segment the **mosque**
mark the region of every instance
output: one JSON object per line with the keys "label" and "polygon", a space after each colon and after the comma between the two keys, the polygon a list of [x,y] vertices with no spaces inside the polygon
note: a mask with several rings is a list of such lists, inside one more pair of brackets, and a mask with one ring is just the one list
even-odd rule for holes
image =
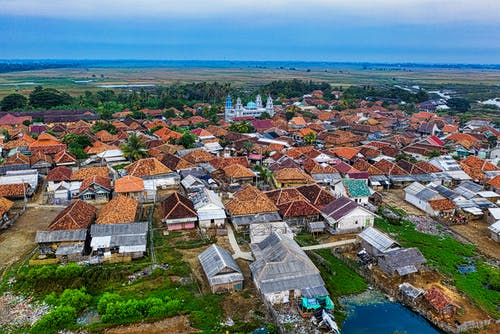
{"label": "mosque", "polygon": [[265,108],[263,107],[261,95],[257,95],[255,102],[250,102],[245,106],[243,106],[240,98],[238,97],[236,101],[236,104],[233,109],[232,99],[230,95],[227,96],[225,107],[225,121],[231,121],[236,118],[243,117],[251,117],[258,118],[262,113],[267,112],[270,116],[274,116],[274,109],[273,102],[271,96],[268,96]]}

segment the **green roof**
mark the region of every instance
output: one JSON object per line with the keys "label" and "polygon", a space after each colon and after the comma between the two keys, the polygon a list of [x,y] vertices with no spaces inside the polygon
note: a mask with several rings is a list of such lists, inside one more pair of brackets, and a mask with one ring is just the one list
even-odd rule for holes
{"label": "green roof", "polygon": [[358,179],[343,179],[342,182],[344,186],[346,189],[348,195],[352,198],[357,197],[362,197],[368,196],[372,195],[367,184],[366,180]]}

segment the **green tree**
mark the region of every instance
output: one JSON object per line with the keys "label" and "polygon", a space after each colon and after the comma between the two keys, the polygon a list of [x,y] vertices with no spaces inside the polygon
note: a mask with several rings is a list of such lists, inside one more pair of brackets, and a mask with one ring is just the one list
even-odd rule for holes
{"label": "green tree", "polygon": [[4,97],[0,103],[0,107],[2,111],[10,111],[16,109],[22,109],[27,107],[28,99],[23,95],[15,93],[8,95]]}
{"label": "green tree", "polygon": [[62,142],[66,144],[69,152],[76,156],[79,159],[84,159],[88,157],[88,156],[84,151],[85,148],[91,145],[91,141],[87,136],[83,135],[72,134],[68,134],[63,138]]}
{"label": "green tree", "polygon": [[132,161],[138,160],[144,158],[148,156],[148,152],[145,145],[136,134],[133,134],[127,138],[127,143],[121,146],[121,149],[125,157]]}
{"label": "green tree", "polygon": [[440,154],[437,150],[433,150],[429,152],[426,155],[427,157],[432,158],[441,156],[441,152]]}
{"label": "green tree", "polygon": [[90,132],[94,134],[102,130],[105,130],[111,134],[116,134],[116,127],[112,124],[108,122],[99,121],[92,125]]}
{"label": "green tree", "polygon": [[249,133],[254,132],[254,129],[252,125],[246,121],[242,121],[240,122],[231,122],[230,126],[229,127],[229,131],[240,133]]}
{"label": "green tree", "polygon": [[466,99],[460,98],[451,98],[446,102],[449,107],[457,111],[462,112],[468,111],[470,108],[470,104]]}
{"label": "green tree", "polygon": [[316,143],[316,140],[317,136],[315,132],[314,131],[310,131],[305,135],[303,139],[307,144],[312,145]]}
{"label": "green tree", "polygon": [[42,86],[38,86],[30,93],[29,99],[30,105],[34,108],[53,108],[59,106],[64,106],[71,105],[73,101],[72,97],[68,94],[64,92],[59,92],[58,90],[51,88],[43,88]]}
{"label": "green tree", "polygon": [[183,134],[183,135],[177,142],[178,145],[181,145],[187,149],[189,148],[193,148],[196,141],[196,137],[194,135],[187,132]]}
{"label": "green tree", "polygon": [[248,156],[249,153],[250,155],[251,150],[253,149],[254,145],[251,141],[245,141],[243,144],[242,148],[244,149]]}
{"label": "green tree", "polygon": [[73,325],[77,317],[77,312],[73,307],[69,306],[60,306],[45,315],[37,322],[34,325],[30,330],[30,333],[37,334],[48,334],[57,333],[59,330],[67,328]]}
{"label": "green tree", "polygon": [[87,293],[85,288],[81,287],[83,288],[77,289],[67,289],[63,292],[59,298],[59,305],[64,306],[69,306],[74,308],[78,312],[82,311],[89,306],[92,299],[92,296]]}
{"label": "green tree", "polygon": [[265,112],[263,112],[258,118],[262,120],[265,119],[270,119],[271,117],[271,115],[269,113]]}

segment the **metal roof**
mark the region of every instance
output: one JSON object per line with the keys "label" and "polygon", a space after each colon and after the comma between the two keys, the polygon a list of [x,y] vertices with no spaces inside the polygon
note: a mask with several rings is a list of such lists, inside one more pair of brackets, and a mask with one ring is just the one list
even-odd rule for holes
{"label": "metal roof", "polygon": [[36,233],[35,242],[38,243],[65,242],[66,241],[81,241],[86,240],[87,234],[87,229],[76,229],[74,230],[67,230],[45,231],[37,231]]}
{"label": "metal roof", "polygon": [[78,254],[82,254],[84,249],[84,244],[82,243],[83,244],[71,245],[62,245],[57,248],[55,254],[58,255],[67,255]]}
{"label": "metal roof", "polygon": [[438,192],[428,188],[425,188],[416,194],[415,197],[419,198],[419,199],[424,201],[428,201],[438,196],[440,196]]}
{"label": "metal roof", "polygon": [[257,244],[252,244],[251,247],[256,260],[250,264],[250,268],[255,281],[259,289],[263,293],[273,293],[292,290],[300,290],[309,293],[317,292],[322,294],[327,293],[319,271],[296,242],[292,239],[278,232],[274,232],[261,242]]}
{"label": "metal roof", "polygon": [[498,222],[497,222],[489,226],[488,229],[494,233],[500,233],[500,221]]}
{"label": "metal roof", "polygon": [[[244,279],[241,270],[229,252],[225,249],[214,244],[213,244],[197,256],[209,281],[210,285],[229,283],[237,281],[241,281]],[[229,272],[224,270],[229,268]]]}
{"label": "metal roof", "polygon": [[359,234],[360,238],[381,252],[386,252],[392,249],[401,247],[398,243],[389,237],[387,235],[372,227],[368,227]]}
{"label": "metal roof", "polygon": [[408,186],[405,189],[404,187],[404,191],[408,194],[416,196],[419,192],[425,189],[425,186],[421,184],[418,182],[414,182]]}
{"label": "metal roof", "polygon": [[233,216],[231,218],[233,225],[238,226],[248,225],[258,223],[276,222],[282,220],[280,215],[276,212],[270,212],[268,213],[261,213],[253,215]]}
{"label": "metal roof", "polygon": [[136,222],[132,223],[107,224],[95,224],[91,225],[90,233],[92,237],[120,235],[135,235],[146,234],[148,230],[148,223],[144,222]]}

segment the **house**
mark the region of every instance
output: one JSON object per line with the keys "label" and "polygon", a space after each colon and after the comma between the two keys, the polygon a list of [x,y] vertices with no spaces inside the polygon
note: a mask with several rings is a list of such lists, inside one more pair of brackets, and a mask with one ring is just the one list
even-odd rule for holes
{"label": "house", "polygon": [[11,220],[9,216],[9,212],[11,208],[12,208],[14,203],[11,201],[3,197],[0,197],[0,229],[6,228],[6,227],[10,226],[11,222]]}
{"label": "house", "polygon": [[341,196],[331,202],[322,209],[322,214],[327,224],[331,227],[330,231],[337,234],[346,233],[358,232],[362,230],[373,226],[375,215],[370,211],[359,205],[359,204],[348,198]]}
{"label": "house", "polygon": [[409,274],[415,273],[421,270],[422,266],[426,261],[424,257],[420,251],[416,248],[399,248],[383,253],[377,257],[377,261],[378,265],[383,271],[389,275],[394,276],[396,275],[401,276],[405,276]]}
{"label": "house", "polygon": [[53,160],[56,166],[67,166],[76,165],[77,159],[74,155],[65,150],[62,150],[55,154],[55,155]]}
{"label": "house", "polygon": [[147,242],[148,222],[133,222],[131,223],[124,223],[96,224],[92,225],[90,230],[92,255],[96,256],[104,262],[122,261],[126,261],[143,257],[146,251]]}
{"label": "house", "polygon": [[500,243],[500,220],[490,225],[488,228],[490,231],[491,235],[491,239],[492,239],[497,242]]}
{"label": "house", "polygon": [[225,249],[214,244],[213,244],[197,256],[210,285],[212,293],[227,292],[242,290],[244,278],[241,270],[229,252]]}
{"label": "house", "polygon": [[195,228],[196,223],[198,219],[198,215],[191,200],[183,196],[176,191],[161,202],[161,220],[166,226],[168,230],[191,229]]}
{"label": "house", "polygon": [[488,208],[487,210],[486,219],[488,224],[491,225],[492,225],[500,221],[500,208],[495,207],[493,208]]}
{"label": "house", "polygon": [[28,183],[18,183],[14,184],[0,184],[0,196],[3,197],[13,200],[25,199],[27,196],[33,193],[32,189]]}
{"label": "house", "polygon": [[404,189],[405,195],[405,200],[421,210],[434,217],[443,216],[450,216],[454,215],[457,206],[449,199],[444,197],[436,190],[430,187],[427,187],[418,182],[414,182]]}
{"label": "house", "polygon": [[62,201],[67,201],[71,199],[70,183],[72,172],[70,168],[64,166],[60,166],[53,169],[49,170],[46,177],[47,187],[47,192],[54,203]]}
{"label": "house", "polygon": [[273,176],[274,180],[277,187],[296,187],[309,184],[315,183],[314,179],[308,175],[302,170],[298,168],[284,168],[274,171]]}
{"label": "house", "polygon": [[279,210],[276,206],[263,192],[251,185],[248,185],[236,193],[233,198],[226,204],[226,208],[231,218],[231,221],[237,230],[248,228],[248,225],[258,222],[282,221],[278,212]]}
{"label": "house", "polygon": [[218,195],[214,191],[204,188],[198,192],[189,193],[189,197],[193,203],[195,209],[198,217],[199,227],[203,229],[215,228],[219,228],[225,225],[226,218],[226,214],[224,206]]}
{"label": "house", "polygon": [[186,194],[189,194],[195,192],[199,192],[203,190],[206,186],[206,185],[201,179],[190,174],[184,178],[182,179],[181,184],[183,189]]}
{"label": "house", "polygon": [[432,310],[439,315],[445,318],[454,315],[460,308],[460,306],[453,302],[450,297],[448,297],[442,289],[436,286],[432,286],[429,290],[426,291],[424,295],[424,299]]}
{"label": "house", "polygon": [[108,202],[100,211],[97,217],[96,224],[110,224],[123,223],[134,222],[136,215],[137,211],[138,203],[135,199],[123,195],[119,195]]}
{"label": "house", "polygon": [[141,159],[124,168],[128,175],[134,176],[143,179],[145,190],[145,200],[152,201],[158,193],[162,190],[178,189],[180,182],[180,176],[164,165],[160,161],[155,158],[147,158],[145,159]]}
{"label": "house", "polygon": [[45,170],[49,170],[52,166],[53,162],[52,158],[48,155],[41,152],[36,153],[30,157],[30,164],[32,169]]}
{"label": "house", "polygon": [[293,239],[295,235],[289,226],[285,221],[278,221],[274,222],[268,222],[254,223],[249,225],[250,243],[259,243],[262,241],[274,232],[278,232],[282,235],[286,236]]}
{"label": "house", "polygon": [[274,232],[258,244],[250,244],[255,261],[249,265],[254,283],[264,299],[272,304],[287,303],[302,296],[308,298],[321,297],[329,295],[319,271],[302,249],[294,240],[277,232]]}
{"label": "house", "polygon": [[40,255],[55,257],[62,260],[79,260],[84,253],[87,240],[87,235],[89,227],[92,223],[96,215],[97,209],[91,205],[81,200],[76,200],[59,213],[49,226],[46,231],[37,231],[35,241],[39,246]]}
{"label": "house", "polygon": [[66,145],[53,136],[47,133],[43,133],[38,136],[37,140],[29,145],[29,150],[34,154],[40,152],[46,154],[50,154],[54,155],[66,149]]}
{"label": "house", "polygon": [[372,193],[368,187],[367,180],[361,179],[343,179],[334,181],[331,186],[332,191],[337,197],[342,196],[348,197],[357,203],[364,204],[368,203],[368,200]]}
{"label": "house", "polygon": [[141,178],[129,175],[128,175],[116,180],[114,184],[114,193],[124,195],[133,198],[141,203],[144,201],[144,190],[145,192],[144,182]]}
{"label": "house", "polygon": [[317,208],[321,209],[335,199],[335,196],[330,192],[324,189],[317,184],[310,184],[312,185],[307,185],[296,188],[307,200]]}
{"label": "house", "polygon": [[83,180],[80,186],[80,190],[78,196],[81,199],[87,201],[105,202],[109,200],[112,188],[111,185],[111,179],[108,177],[103,177],[98,175],[94,175],[87,178]]}
{"label": "house", "polygon": [[223,170],[226,182],[229,184],[234,184],[236,183],[242,185],[249,184],[253,182],[256,176],[254,172],[248,168],[239,164],[235,164],[226,166]]}
{"label": "house", "polygon": [[370,256],[376,257],[397,249],[401,248],[401,245],[385,234],[376,229],[372,227],[369,227],[359,234],[358,237],[361,241],[361,245],[366,251]]}

